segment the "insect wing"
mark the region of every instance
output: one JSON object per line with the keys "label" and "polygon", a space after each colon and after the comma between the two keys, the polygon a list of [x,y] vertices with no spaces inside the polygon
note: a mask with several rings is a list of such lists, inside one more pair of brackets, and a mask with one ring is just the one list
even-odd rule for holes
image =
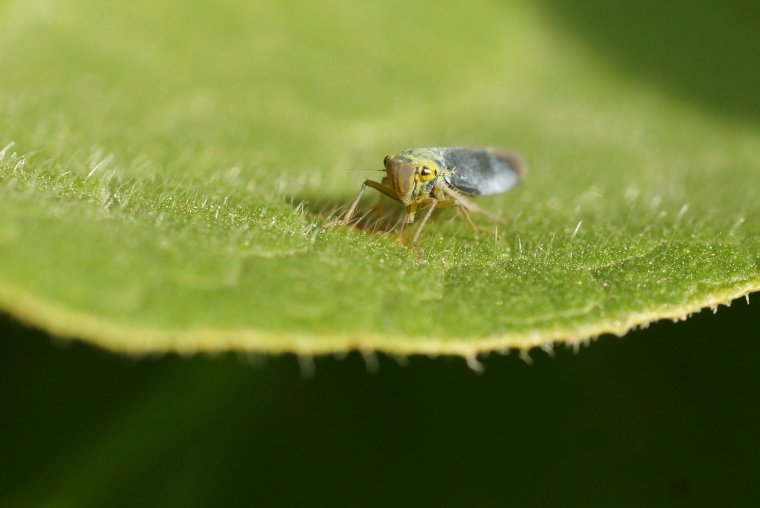
{"label": "insect wing", "polygon": [[433,148],[441,157],[445,166],[453,172],[448,179],[449,183],[462,193],[473,196],[498,194],[506,191],[517,185],[524,175],[526,168],[525,160],[518,153],[503,149],[450,147],[452,148]]}

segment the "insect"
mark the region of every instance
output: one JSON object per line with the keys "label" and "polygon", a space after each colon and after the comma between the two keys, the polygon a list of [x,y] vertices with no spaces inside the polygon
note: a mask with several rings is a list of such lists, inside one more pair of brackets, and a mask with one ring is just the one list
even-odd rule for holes
{"label": "insect", "polygon": [[470,213],[479,213],[496,222],[505,222],[502,218],[483,209],[464,197],[499,194],[508,191],[521,181],[526,171],[526,163],[520,154],[506,149],[458,147],[416,148],[385,157],[384,164],[386,175],[380,183],[372,180],[365,181],[356,197],[343,216],[325,225],[325,228],[346,224],[350,222],[367,187],[371,187],[381,192],[380,200],[385,195],[401,203],[405,208],[404,224],[413,223],[418,210],[427,208],[411,240],[411,244],[416,248],[421,231],[436,208],[456,208],[473,231],[484,231],[473,222]]}

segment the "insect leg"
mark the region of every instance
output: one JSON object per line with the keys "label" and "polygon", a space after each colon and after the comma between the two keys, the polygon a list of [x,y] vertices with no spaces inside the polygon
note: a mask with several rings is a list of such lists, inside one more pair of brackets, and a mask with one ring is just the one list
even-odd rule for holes
{"label": "insect leg", "polygon": [[[384,201],[385,193],[381,192],[377,202],[373,209],[373,213],[376,215],[381,215],[384,211]],[[382,185],[389,187],[388,182],[389,182],[388,177],[384,177],[381,182],[381,186]]]}
{"label": "insect leg", "polygon": [[504,220],[487,212],[470,201],[460,196],[453,191],[445,187],[442,187],[443,193],[453,201],[457,209],[469,226],[473,231],[491,235],[490,231],[480,227],[475,224],[470,215],[470,212],[481,213],[496,222],[502,222]]}
{"label": "insect leg", "polygon": [[329,222],[322,227],[325,229],[344,224],[348,223],[355,212],[357,206],[367,187],[367,183],[365,181],[361,187],[356,197],[349,207],[346,213],[342,216]]}
{"label": "insect leg", "polygon": [[507,224],[507,220],[502,217],[482,208],[471,201],[461,196],[456,196],[461,208],[466,208],[470,212],[481,214],[490,220],[502,224]]}
{"label": "insect leg", "polygon": [[434,198],[431,198],[428,210],[423,217],[412,238],[412,244],[416,249],[417,247],[418,240],[422,230],[436,207],[438,200]]}
{"label": "insect leg", "polygon": [[343,216],[328,223],[323,226],[323,229],[346,224],[351,220],[365,191],[368,186],[374,188],[384,194],[395,199],[398,199],[394,190],[389,186],[370,180],[366,180],[362,185],[356,197],[349,207],[347,211]]}
{"label": "insect leg", "polygon": [[450,199],[459,209],[465,209],[469,212],[477,213],[483,215],[490,220],[497,223],[506,224],[507,220],[500,216],[492,213],[482,208],[463,196],[455,190],[446,186],[441,186],[440,189],[443,195]]}
{"label": "insect leg", "polygon": [[400,237],[403,243],[405,243],[404,230],[406,224],[414,223],[415,214],[416,216],[417,207],[416,202],[412,204],[407,206],[402,214],[399,218],[399,220],[396,226],[398,230]]}
{"label": "insect leg", "polygon": [[369,186],[379,191],[389,197],[397,201],[398,201],[397,195],[394,189],[384,183],[380,183],[370,180],[366,180],[363,185]]}
{"label": "insect leg", "polygon": [[457,209],[473,231],[482,233],[491,235],[491,232],[487,230],[476,225],[472,219],[466,207],[460,204]]}

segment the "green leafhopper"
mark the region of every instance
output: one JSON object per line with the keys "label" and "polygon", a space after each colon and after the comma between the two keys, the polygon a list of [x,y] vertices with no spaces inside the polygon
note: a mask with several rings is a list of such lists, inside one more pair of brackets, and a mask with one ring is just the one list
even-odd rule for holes
{"label": "green leafhopper", "polygon": [[494,148],[458,147],[414,148],[384,158],[385,175],[381,182],[366,179],[359,192],[343,216],[325,225],[325,228],[346,224],[350,222],[367,187],[372,187],[387,196],[401,203],[405,208],[404,224],[414,222],[417,210],[427,208],[411,240],[411,244],[416,247],[421,232],[435,208],[456,208],[473,231],[482,231],[472,220],[470,213],[481,214],[496,222],[504,222],[501,218],[479,207],[465,197],[499,194],[508,191],[523,179],[526,171],[526,163],[521,155],[511,150]]}

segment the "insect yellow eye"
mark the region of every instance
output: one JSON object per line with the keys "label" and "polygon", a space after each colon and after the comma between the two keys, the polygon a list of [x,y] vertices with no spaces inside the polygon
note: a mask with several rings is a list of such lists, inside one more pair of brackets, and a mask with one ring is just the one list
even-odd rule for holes
{"label": "insect yellow eye", "polygon": [[431,168],[427,166],[422,166],[417,169],[418,178],[420,181],[427,182],[433,179],[437,174],[437,169]]}

